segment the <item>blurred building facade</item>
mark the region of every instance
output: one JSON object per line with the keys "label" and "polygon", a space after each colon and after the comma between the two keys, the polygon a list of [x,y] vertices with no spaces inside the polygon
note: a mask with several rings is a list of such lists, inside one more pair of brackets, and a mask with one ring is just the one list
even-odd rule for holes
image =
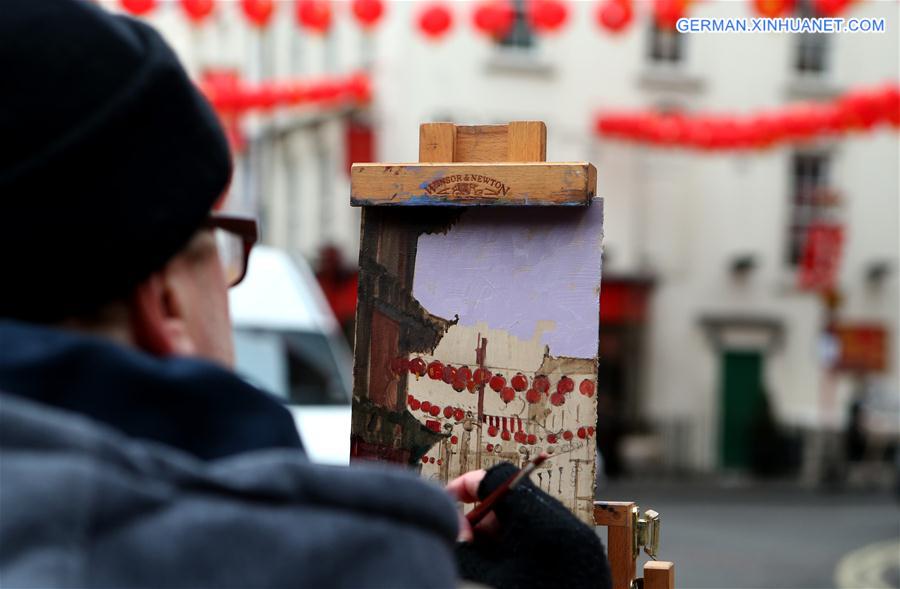
{"label": "blurred building facade", "polygon": [[[634,23],[618,35],[597,28],[594,2],[571,2],[569,24],[557,35],[537,37],[522,25],[503,43],[487,39],[469,25],[470,4],[454,3],[456,25],[444,40],[429,42],[415,28],[419,2],[391,2],[383,22],[366,34],[352,20],[346,3],[334,3],[334,25],[325,36],[299,32],[289,2],[277,2],[278,13],[265,33],[248,27],[234,3],[227,3],[208,24],[195,29],[173,5],[148,19],[162,29],[197,76],[206,68],[236,68],[249,80],[347,73],[362,68],[371,72],[375,99],[368,110],[279,112],[245,121],[246,148],[240,153],[231,198],[232,206],[261,214],[265,241],[314,262],[322,246],[336,246],[348,260],[356,260],[359,237],[359,211],[350,208],[347,160],[361,153],[381,161],[416,161],[419,123],[438,120],[478,124],[537,118],[548,123],[548,159],[559,161],[589,160],[597,165],[599,194],[605,198],[606,218],[601,333],[601,409],[607,432],[627,440],[620,450],[673,470],[704,471],[745,466],[755,440],[728,433],[750,427],[751,400],[765,393],[777,421],[802,433],[841,429],[860,379],[850,372],[831,373],[824,364],[841,353],[823,333],[828,322],[882,333],[884,361],[869,368],[868,385],[899,396],[898,378],[900,145],[896,131],[882,130],[869,134],[761,151],[723,153],[668,150],[601,140],[592,131],[597,110],[640,107],[741,114],[796,101],[830,98],[857,86],[896,80],[900,66],[900,23],[895,2],[854,2],[848,16],[886,18],[886,33],[830,35],[674,35],[653,28],[648,3],[637,3]],[[797,288],[797,275],[807,226],[823,216],[841,223],[844,235],[840,269],[829,307],[820,295]],[[697,2],[690,16],[752,17],[750,2]],[[806,435],[805,460],[816,464],[824,447]]]}

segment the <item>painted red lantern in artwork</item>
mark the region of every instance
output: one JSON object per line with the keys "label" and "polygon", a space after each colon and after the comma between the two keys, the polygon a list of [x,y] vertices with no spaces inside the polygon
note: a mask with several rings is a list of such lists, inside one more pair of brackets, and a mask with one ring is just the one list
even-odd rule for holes
{"label": "painted red lantern in artwork", "polygon": [[439,361],[435,360],[428,364],[427,369],[427,373],[430,379],[435,380],[440,380],[443,375],[444,365]]}
{"label": "painted red lantern in artwork", "polygon": [[458,442],[458,436],[454,435],[453,434],[450,438],[450,440],[451,444],[456,445]]}
{"label": "painted red lantern in artwork", "polygon": [[526,440],[527,444],[531,445],[535,445],[537,442],[537,436],[534,434],[528,434]]}
{"label": "painted red lantern in artwork", "polygon": [[549,434],[546,439],[548,444],[555,444],[557,441],[557,436],[554,434]]}
{"label": "painted red lantern in artwork", "polygon": [[537,392],[537,391],[533,389],[529,389],[526,393],[525,397],[527,402],[532,404],[538,403],[541,399],[541,394]]}
{"label": "painted red lantern in artwork", "polygon": [[449,365],[445,365],[443,369],[442,379],[444,383],[451,384],[456,376],[456,368]]}
{"label": "painted red lantern in artwork", "polygon": [[408,402],[410,409],[414,411],[419,410],[420,406],[420,401],[414,398],[410,397]]}
{"label": "painted red lantern in artwork", "polygon": [[466,385],[466,390],[467,388],[468,392],[474,394],[476,391],[477,385],[474,380],[469,380]]}
{"label": "painted red lantern in artwork", "polygon": [[422,460],[423,463],[428,463],[429,457],[427,456],[423,456],[421,460]]}
{"label": "painted red lantern in artwork", "polygon": [[539,375],[534,378],[532,386],[534,389],[540,393],[547,393],[550,388],[550,382],[548,377],[544,375]]}
{"label": "painted red lantern in artwork", "polygon": [[435,459],[434,457],[430,457],[429,459],[429,463],[433,464],[435,463]]}
{"label": "painted red lantern in artwork", "polygon": [[510,379],[510,383],[514,390],[520,392],[524,391],[528,386],[528,380],[522,373],[518,373]]}
{"label": "painted red lantern in artwork", "polygon": [[451,406],[446,406],[443,410],[443,414],[445,418],[450,419],[454,414],[454,408],[450,407]]}
{"label": "painted red lantern in artwork", "polygon": [[384,11],[384,4],[382,0],[353,0],[351,7],[354,16],[359,23],[364,27],[373,27],[382,18]]}
{"label": "painted red lantern in artwork", "polygon": [[489,442],[486,446],[486,451],[489,453],[493,452],[494,448],[494,445],[490,443]]}
{"label": "painted red lantern in artwork", "polygon": [[566,430],[563,434],[563,439],[567,441],[571,441],[574,437],[572,432],[568,430]]}
{"label": "painted red lantern in artwork", "polygon": [[462,408],[457,408],[454,413],[454,419],[457,421],[461,421],[465,418],[465,414]]}
{"label": "painted red lantern in artwork", "polygon": [[563,376],[560,380],[557,385],[557,392],[562,393],[571,393],[574,389],[574,381],[567,376]]}
{"label": "painted red lantern in artwork", "polygon": [[419,357],[417,357],[409,361],[409,371],[410,373],[420,377],[426,375],[427,366],[424,360]]}
{"label": "painted red lantern in artwork", "polygon": [[438,459],[436,463],[438,466],[442,465],[443,462],[442,459]]}
{"label": "painted red lantern in artwork", "polygon": [[568,15],[568,9],[562,0],[532,0],[529,4],[529,19],[532,26],[537,32],[546,32],[550,33],[558,31],[566,22]]}
{"label": "painted red lantern in artwork", "polygon": [[488,436],[492,437],[496,437],[498,433],[498,428],[495,426],[489,426],[487,430],[487,432]]}
{"label": "painted red lantern in artwork", "polygon": [[491,378],[491,372],[484,368],[479,368],[474,371],[473,376],[473,380],[479,385],[487,383]]}
{"label": "painted red lantern in artwork", "polygon": [[587,429],[588,436],[592,436],[595,432],[595,428],[593,426],[589,426]]}
{"label": "painted red lantern in artwork", "polygon": [[472,374],[471,369],[467,366],[462,366],[457,369],[457,375],[462,377],[465,381],[472,380]]}
{"label": "painted red lantern in artwork", "polygon": [[517,442],[522,444],[526,443],[527,439],[525,432],[521,431],[517,431],[514,436],[514,440]]}
{"label": "painted red lantern in artwork", "polygon": [[199,23],[209,17],[213,11],[214,7],[214,0],[182,0],[181,5],[187,17],[194,23]]}
{"label": "painted red lantern in artwork", "polygon": [[420,30],[428,37],[432,39],[437,39],[446,34],[452,26],[452,16],[449,9],[442,4],[435,3],[427,7],[419,14],[418,23]]}
{"label": "painted red lantern in artwork", "polygon": [[593,381],[589,379],[585,379],[580,383],[579,388],[580,393],[585,396],[590,397],[594,395],[595,391],[595,386]]}
{"label": "painted red lantern in artwork", "polygon": [[579,427],[577,431],[577,433],[578,437],[582,439],[586,439],[587,435],[587,431],[585,427]]}
{"label": "painted red lantern in artwork", "polygon": [[241,7],[245,15],[252,24],[261,28],[267,26],[270,21],[275,9],[274,0],[241,0]]}
{"label": "painted red lantern in artwork", "polygon": [[453,380],[452,386],[455,391],[460,392],[466,389],[467,382],[463,376],[459,372],[458,371]]}
{"label": "painted red lantern in artwork", "polygon": [[440,415],[441,411],[440,407],[437,405],[432,405],[430,408],[429,412],[431,416],[436,417]]}
{"label": "painted red lantern in artwork", "polygon": [[428,401],[425,401],[421,402],[421,410],[424,412],[429,413],[432,407],[432,404]]}
{"label": "painted red lantern in artwork", "polygon": [[553,393],[550,397],[550,401],[552,405],[557,406],[562,406],[565,402],[565,395],[562,393]]}
{"label": "painted red lantern in artwork", "polygon": [[157,4],[156,0],[121,0],[121,7],[127,12],[135,16],[145,16],[154,10]]}
{"label": "painted red lantern in artwork", "polygon": [[511,433],[507,430],[503,430],[501,433],[501,439],[505,441],[508,441],[512,438]]}
{"label": "painted red lantern in artwork", "polygon": [[492,390],[499,393],[506,385],[506,379],[502,375],[496,374],[490,378],[489,385]]}
{"label": "painted red lantern in artwork", "polygon": [[511,387],[505,387],[500,391],[500,396],[504,403],[508,403],[512,402],[515,398],[515,390]]}

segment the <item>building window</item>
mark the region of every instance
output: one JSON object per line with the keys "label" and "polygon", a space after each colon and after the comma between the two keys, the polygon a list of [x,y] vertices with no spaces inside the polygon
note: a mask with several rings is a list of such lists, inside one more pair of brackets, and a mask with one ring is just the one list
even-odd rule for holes
{"label": "building window", "polygon": [[786,250],[786,262],[791,266],[797,266],[802,258],[808,228],[812,223],[829,219],[837,203],[836,195],[829,185],[830,158],[828,154],[819,152],[815,153],[802,152],[794,154],[791,172],[792,178],[789,227],[788,232],[788,246]]}
{"label": "building window", "polygon": [[[821,74],[827,70],[828,35],[824,33],[801,33],[796,36],[796,48],[795,71],[801,74]],[[808,0],[801,0],[797,5],[795,17],[803,18],[813,18],[818,16]]]}
{"label": "building window", "polygon": [[675,64],[682,62],[684,57],[684,43],[685,35],[678,33],[675,29],[661,28],[654,23],[650,25],[649,41],[650,39],[649,54],[649,60],[656,63]]}
{"label": "building window", "polygon": [[526,10],[526,0],[514,0],[513,3],[515,14],[513,25],[508,34],[498,39],[497,43],[500,47],[518,49],[532,49],[535,45],[535,34],[530,24]]}

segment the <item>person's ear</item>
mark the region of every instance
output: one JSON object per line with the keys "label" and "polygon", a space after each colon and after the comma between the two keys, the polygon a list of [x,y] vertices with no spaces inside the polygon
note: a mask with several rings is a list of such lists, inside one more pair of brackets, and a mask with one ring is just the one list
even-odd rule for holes
{"label": "person's ear", "polygon": [[144,280],[133,290],[130,303],[130,321],[135,344],[141,349],[157,356],[190,356],[196,353],[194,342],[190,336],[181,306],[171,289],[171,284],[166,278],[166,267]]}

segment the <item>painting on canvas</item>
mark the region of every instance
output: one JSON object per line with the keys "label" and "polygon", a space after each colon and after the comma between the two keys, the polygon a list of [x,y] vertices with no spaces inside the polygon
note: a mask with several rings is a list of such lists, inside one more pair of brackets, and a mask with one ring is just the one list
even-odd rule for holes
{"label": "painting on canvas", "polygon": [[589,207],[518,208],[449,208],[365,209],[363,222],[354,378],[352,456],[401,462],[419,470],[423,476],[443,483],[464,472],[508,460],[520,466],[542,450],[552,456],[532,477],[533,482],[568,506],[586,521],[591,521],[596,453],[596,384],[603,210],[600,198]]}

